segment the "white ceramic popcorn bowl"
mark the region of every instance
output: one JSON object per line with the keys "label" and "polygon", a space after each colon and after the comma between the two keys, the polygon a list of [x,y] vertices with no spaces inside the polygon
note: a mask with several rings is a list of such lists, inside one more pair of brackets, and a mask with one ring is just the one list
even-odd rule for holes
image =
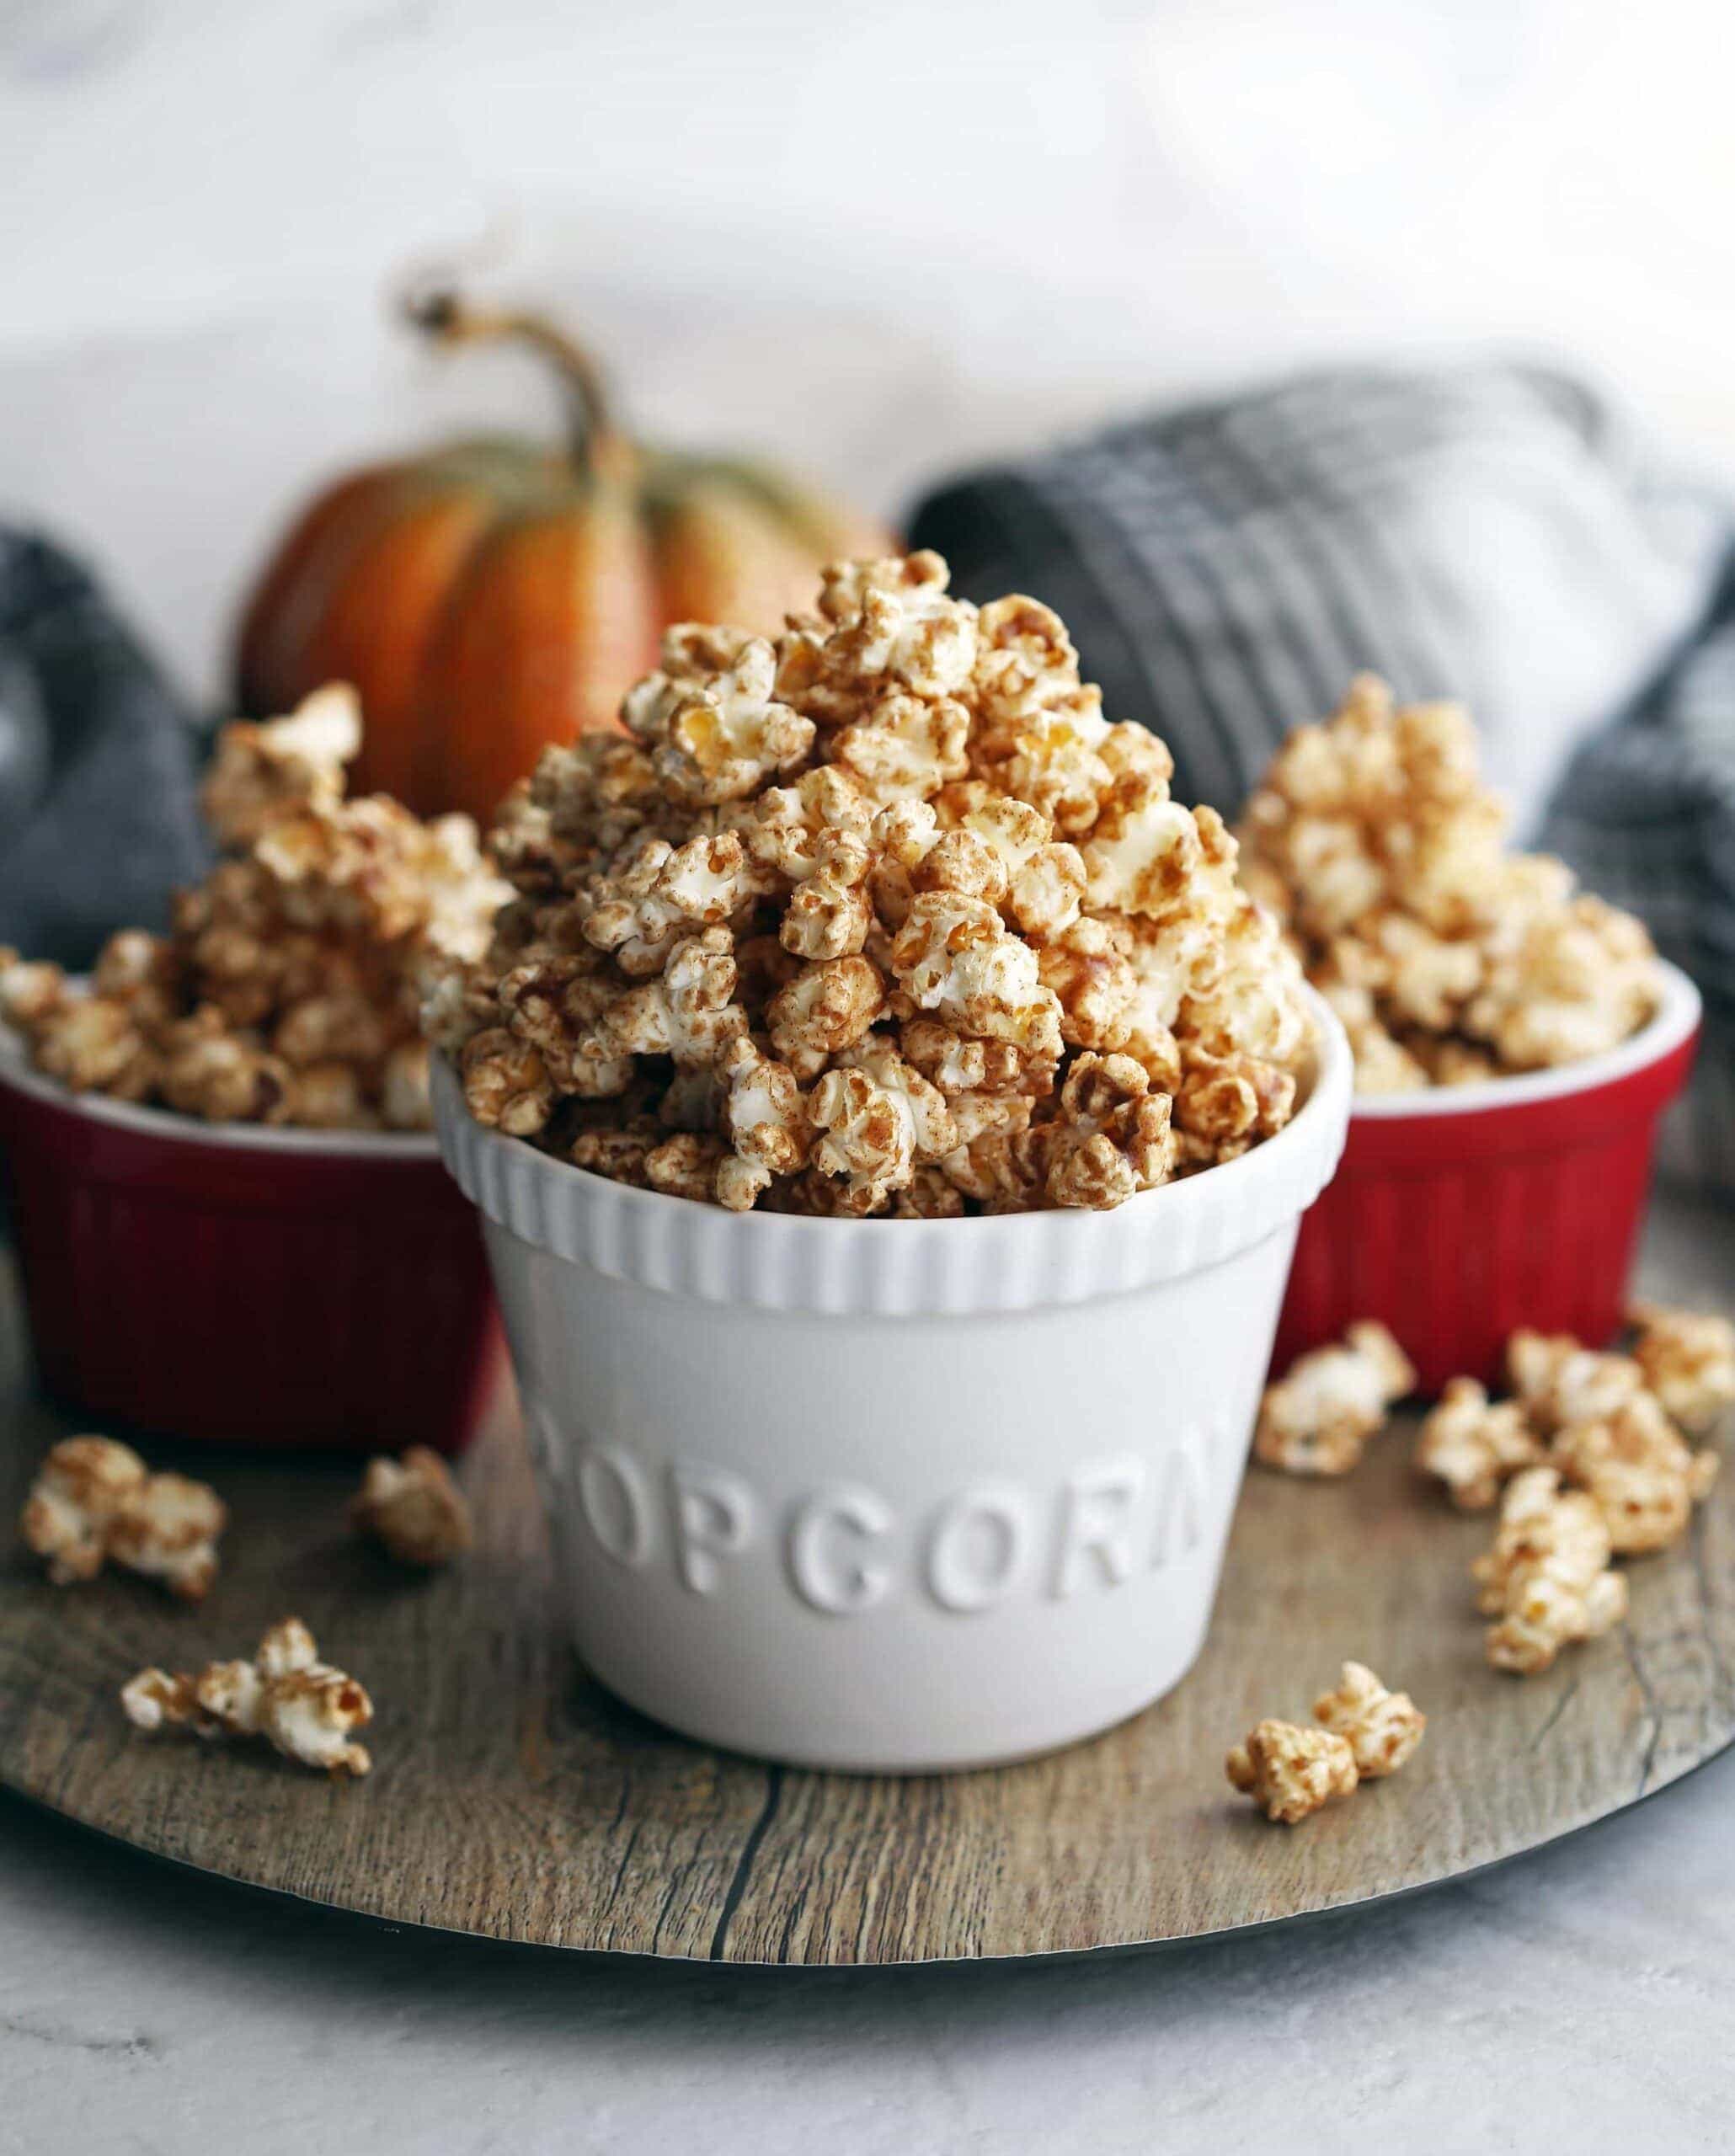
{"label": "white ceramic popcorn bowl", "polygon": [[1349,1049],[1335,1019],[1319,1005],[1319,1047],[1303,1104],[1286,1129],[1242,1158],[1099,1214],[1063,1211],[967,1220],[854,1222],[729,1212],[610,1182],[476,1125],[449,1066],[435,1070],[435,1110],[446,1163],[479,1209],[579,1652],[595,1675],[635,1708],[697,1739],[776,1760],[839,1770],[931,1771],[1001,1764],[1093,1736],[1159,1700],[1186,1673],[1204,1641],[1300,1216],[1331,1176],[1343,1146],[1352,1089]]}

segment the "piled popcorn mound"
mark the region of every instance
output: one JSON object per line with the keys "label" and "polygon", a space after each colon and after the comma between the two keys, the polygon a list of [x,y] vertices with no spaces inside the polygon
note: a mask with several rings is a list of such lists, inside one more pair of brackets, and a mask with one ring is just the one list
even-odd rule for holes
{"label": "piled popcorn mound", "polygon": [[550,751],[504,808],[490,850],[515,890],[482,963],[451,972],[425,1009],[430,1036],[456,1055],[476,1119],[613,1179],[741,1209],[910,1217],[1118,1204],[1138,1192],[1243,1153],[1289,1120],[1310,1029],[1297,966],[1268,917],[1236,883],[1236,843],[1214,811],[1173,803],[1166,747],[1140,726],[1108,723],[1059,618],[1023,596],[978,607],[948,595],[944,562],[922,554],[829,568],[815,615],[794,617],[775,644],[732,629],[686,625],[667,633],[661,666],[625,699],[626,738],[595,735]]}
{"label": "piled popcorn mound", "polygon": [[291,718],[225,729],[201,800],[225,857],[200,886],[177,894],[169,937],[122,930],[102,951],[88,991],[73,989],[59,969],[0,952],[0,1012],[27,1038],[35,1066],[70,1086],[207,1118],[347,1129],[423,1129],[432,1123],[417,1009],[435,967],[478,955],[505,890],[483,862],[474,825],[456,815],[424,824],[385,796],[345,800],[344,768],[360,745],[354,692],[335,686],[315,694]]}
{"label": "piled popcorn mound", "polygon": [[1557,859],[1503,851],[1505,809],[1480,779],[1472,723],[1460,706],[1436,702],[1396,708],[1384,682],[1361,675],[1332,720],[1292,733],[1249,803],[1240,830],[1242,883],[1287,925],[1311,979],[1343,1019],[1355,1054],[1357,1089],[1368,1093],[1465,1083],[1572,1062],[1615,1048],[1647,1021],[1658,1003],[1654,950],[1637,920],[1576,889],[1571,872]]}

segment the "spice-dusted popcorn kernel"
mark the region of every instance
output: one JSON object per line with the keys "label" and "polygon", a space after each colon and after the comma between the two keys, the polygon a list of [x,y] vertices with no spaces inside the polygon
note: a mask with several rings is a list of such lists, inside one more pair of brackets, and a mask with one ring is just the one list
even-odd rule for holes
{"label": "spice-dusted popcorn kernel", "polygon": [[858,718],[862,704],[887,689],[900,688],[935,701],[953,696],[969,682],[977,655],[976,608],[946,595],[950,572],[938,554],[924,551],[905,558],[834,564],[823,571],[818,619],[797,622],[782,643],[777,691],[823,724],[838,724]]}
{"label": "spice-dusted popcorn kernel", "polygon": [[1296,1359],[1283,1379],[1268,1386],[1263,1397],[1254,1443],[1254,1455],[1263,1463],[1296,1475],[1334,1476],[1348,1473],[1359,1463],[1368,1438],[1385,1425],[1391,1405],[1415,1388],[1416,1373],[1390,1331],[1374,1321],[1362,1321],[1347,1328],[1344,1344],[1315,1349]]}
{"label": "spice-dusted popcorn kernel", "polygon": [[227,1508],[209,1486],[173,1473],[152,1474],[132,1449],[104,1437],[83,1436],[60,1441],[44,1460],[20,1517],[20,1530],[28,1548],[47,1559],[50,1580],[61,1586],[94,1578],[107,1559],[161,1582],[182,1599],[199,1601],[211,1590],[217,1569],[216,1545],[227,1522]]}
{"label": "spice-dusted popcorn kernel", "polygon": [[1723,1316],[1668,1309],[1642,1301],[1628,1315],[1638,1331],[1631,1352],[1650,1390],[1681,1428],[1697,1434],[1709,1429],[1735,1397],[1735,1325]]}
{"label": "spice-dusted popcorn kernel", "polygon": [[1472,1566],[1482,1614],[1498,1619],[1486,1632],[1486,1656],[1493,1667],[1520,1674],[1536,1673],[1551,1667],[1563,1646],[1599,1636],[1620,1620],[1627,1609],[1627,1582],[1609,1568],[1612,1548],[1608,1526],[1595,1500],[1583,1491],[1562,1491],[1560,1473],[1552,1466],[1538,1466],[1519,1473],[1506,1487],[1493,1547]]}
{"label": "spice-dusted popcorn kernel", "polygon": [[1515,1400],[1492,1403],[1484,1387],[1473,1378],[1460,1375],[1448,1381],[1438,1402],[1422,1423],[1416,1454],[1417,1468],[1444,1483],[1455,1507],[1466,1511],[1485,1510],[1494,1504],[1505,1481],[1521,1469],[1543,1462],[1545,1448],[1530,1428],[1523,1405]]}
{"label": "spice-dusted popcorn kernel", "polygon": [[1556,1066],[1616,1046],[1647,1021],[1657,1005],[1658,979],[1651,941],[1636,920],[1574,889],[1571,873],[1551,858],[1503,854],[1505,812],[1479,777],[1473,730],[1462,708],[1445,703],[1397,707],[1383,682],[1361,675],[1332,720],[1292,733],[1249,803],[1241,825],[1243,883],[1281,916],[1297,942],[1309,976],[1337,1004],[1355,1053],[1359,1090],[1391,1091],[1423,1085],[1475,1083],[1504,1072]]}
{"label": "spice-dusted popcorn kernel", "polygon": [[1129,1056],[1084,1053],[1074,1061],[1060,1093],[1045,1185],[1051,1202],[1059,1206],[1105,1210],[1168,1179],[1173,1169],[1176,1149],[1170,1127],[1170,1097],[1152,1091],[1145,1070]]}
{"label": "spice-dusted popcorn kernel", "polygon": [[958,1130],[944,1096],[890,1044],[869,1039],[842,1053],[814,1090],[809,1106],[817,1137],[811,1159],[817,1173],[842,1181],[846,1209],[865,1214],[880,1210],[891,1193],[910,1187],[917,1165],[930,1165],[956,1149]]}
{"label": "spice-dusted popcorn kernel", "polygon": [[1686,1531],[1694,1504],[1708,1494],[1720,1464],[1715,1452],[1693,1454],[1652,1394],[1641,1392],[1604,1420],[1569,1423],[1554,1434],[1547,1458],[1569,1481],[1589,1493],[1604,1517],[1615,1555],[1637,1555],[1670,1546]]}
{"label": "spice-dusted popcorn kernel", "polygon": [[1587,1350],[1572,1335],[1545,1335],[1521,1328],[1508,1342],[1507,1362],[1513,1385],[1534,1428],[1545,1436],[1563,1425],[1601,1420],[1617,1412],[1645,1390],[1644,1372],[1633,1358]]}
{"label": "spice-dusted popcorn kernel", "polygon": [[1243,1743],[1230,1750],[1225,1761],[1226,1776],[1234,1788],[1253,1797],[1271,1821],[1294,1825],[1333,1800],[1353,1794],[1359,1781],[1356,1758],[1349,1741],[1335,1732],[1268,1719],[1259,1721]]}
{"label": "spice-dusted popcorn kernel", "polygon": [[344,766],[360,753],[362,734],[360,702],[353,688],[334,683],[308,696],[293,715],[261,723],[238,723],[225,729],[200,795],[202,811],[215,835],[227,851],[247,848],[285,810],[334,808],[343,797]]}
{"label": "spice-dusted popcorn kernel", "polygon": [[51,963],[25,961],[10,947],[0,946],[0,1017],[29,1033],[65,1003],[72,992],[62,969]]}
{"label": "spice-dusted popcorn kernel", "polygon": [[553,1084],[539,1053],[503,1027],[492,1027],[472,1035],[464,1046],[460,1063],[467,1102],[477,1122],[514,1135],[528,1136],[542,1129],[552,1111],[554,1097]]}
{"label": "spice-dusted popcorn kernel", "polygon": [[1407,1693],[1392,1693],[1366,1665],[1350,1660],[1343,1663],[1337,1688],[1316,1698],[1312,1710],[1316,1720],[1350,1744],[1359,1776],[1364,1780],[1390,1775],[1402,1767],[1422,1742],[1427,1720]]}
{"label": "spice-dusted popcorn kernel", "polygon": [[[67,1086],[204,1118],[344,1129],[429,1129],[432,1120],[417,1012],[424,1002],[440,1043],[452,1049],[499,1021],[494,998],[478,990],[494,922],[512,893],[483,859],[474,824],[457,815],[424,824],[387,798],[345,799],[343,769],[360,740],[352,691],[322,691],[287,718],[224,730],[203,797],[217,836],[231,850],[198,887],[174,894],[168,937],[123,929],[102,950],[88,990],[71,990],[56,969],[0,964],[0,1007],[25,1035],[35,1065]],[[543,922],[513,924],[534,941]]]}
{"label": "spice-dusted popcorn kernel", "polygon": [[108,1552],[116,1563],[161,1582],[182,1599],[202,1600],[214,1582],[217,1568],[216,1545],[227,1523],[227,1508],[206,1484],[173,1473],[149,1474],[129,1497],[108,1529]]}
{"label": "spice-dusted popcorn kernel", "polygon": [[130,1447],[99,1435],[65,1438],[53,1447],[40,1468],[20,1518],[20,1531],[29,1549],[47,1560],[49,1577],[57,1586],[92,1579],[99,1572],[109,1553],[109,1534],[125,1508],[144,1486],[147,1471],[142,1460]]}
{"label": "spice-dusted popcorn kernel", "polygon": [[212,1662],[195,1675],[149,1668],[140,1672],[120,1689],[121,1705],[131,1724],[147,1733],[181,1727],[203,1737],[263,1736],[284,1756],[334,1775],[365,1776],[372,1764],[366,1748],[350,1741],[351,1732],[371,1723],[374,1710],[367,1692],[355,1678],[319,1660],[313,1636],[299,1620],[289,1617],[266,1632],[252,1662]]}
{"label": "spice-dusted popcorn kernel", "polygon": [[802,762],[814,739],[813,723],[774,698],[777,659],[771,644],[761,638],[746,638],[729,655],[726,664],[706,673],[686,670],[691,644],[682,646],[683,630],[676,629],[665,644],[664,671],[649,676],[631,692],[622,707],[623,722],[652,748],[652,765],[665,787],[679,799],[696,804],[723,803],[751,793],[771,775],[787,771]]}
{"label": "spice-dusted popcorn kernel", "polygon": [[884,1006],[882,976],[867,958],[852,956],[809,964],[772,997],[766,1013],[773,1048],[803,1081],[817,1076],[830,1058],[846,1050],[868,1034]]}
{"label": "spice-dusted popcorn kernel", "polygon": [[350,1520],[357,1532],[379,1544],[394,1559],[410,1566],[433,1567],[446,1564],[472,1546],[472,1533],[468,1506],[440,1455],[424,1447],[410,1447],[398,1460],[382,1455],[369,1461],[361,1489],[350,1504]]}
{"label": "spice-dusted popcorn kernel", "polygon": [[[814,615],[792,617],[767,686],[763,645],[743,632],[688,624],[665,638],[661,668],[627,699],[628,741],[552,749],[506,804],[489,847],[513,885],[483,958],[418,984],[430,1039],[458,1060],[476,1115],[615,1178],[738,1208],[926,1218],[1070,1203],[1099,1206],[1247,1150],[1289,1120],[1311,1038],[1298,969],[1272,922],[1235,883],[1236,843],[1214,811],[1172,803],[1169,752],[1152,734],[1106,720],[1057,618],[1033,600],[1013,596],[984,611],[950,596],[937,556],[831,568]],[[801,727],[772,737],[773,707]]]}

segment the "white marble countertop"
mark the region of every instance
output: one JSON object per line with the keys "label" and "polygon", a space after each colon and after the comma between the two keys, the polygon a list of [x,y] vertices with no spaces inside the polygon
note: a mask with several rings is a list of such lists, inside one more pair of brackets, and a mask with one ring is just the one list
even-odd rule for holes
{"label": "white marble countertop", "polygon": [[1357,2144],[1440,2152],[1724,2148],[1729,2144],[1731,1982],[1735,1976],[1735,1753],[1645,1804],[1535,1856],[1405,1903],[1225,1943],[1060,1965],[820,1976],[611,1964],[387,1930],[199,1880],[112,1847],[9,1800],[0,1802],[0,2144],[7,2156],[237,2150],[257,2156],[353,2147],[378,2156],[706,2148],[719,2156],[904,2156],[957,2152],[1338,2151]]}

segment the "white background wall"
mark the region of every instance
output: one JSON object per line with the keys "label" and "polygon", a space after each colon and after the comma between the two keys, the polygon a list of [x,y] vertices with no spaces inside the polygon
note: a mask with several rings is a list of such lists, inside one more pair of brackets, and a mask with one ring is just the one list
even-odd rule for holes
{"label": "white background wall", "polygon": [[467,419],[547,412],[529,371],[504,359],[432,364],[384,325],[382,294],[408,264],[453,256],[481,264],[494,288],[549,295],[603,344],[645,425],[700,439],[763,442],[890,510],[928,473],[1167,393],[1338,355],[1457,349],[1492,339],[1574,354],[1636,397],[1682,442],[1735,457],[1735,186],[1726,11],[1674,0],[878,0],[850,8],[643,0],[0,0],[0,509],[40,518],[94,552],[190,679],[213,689],[227,613],[270,530],[313,477],[350,457]]}

